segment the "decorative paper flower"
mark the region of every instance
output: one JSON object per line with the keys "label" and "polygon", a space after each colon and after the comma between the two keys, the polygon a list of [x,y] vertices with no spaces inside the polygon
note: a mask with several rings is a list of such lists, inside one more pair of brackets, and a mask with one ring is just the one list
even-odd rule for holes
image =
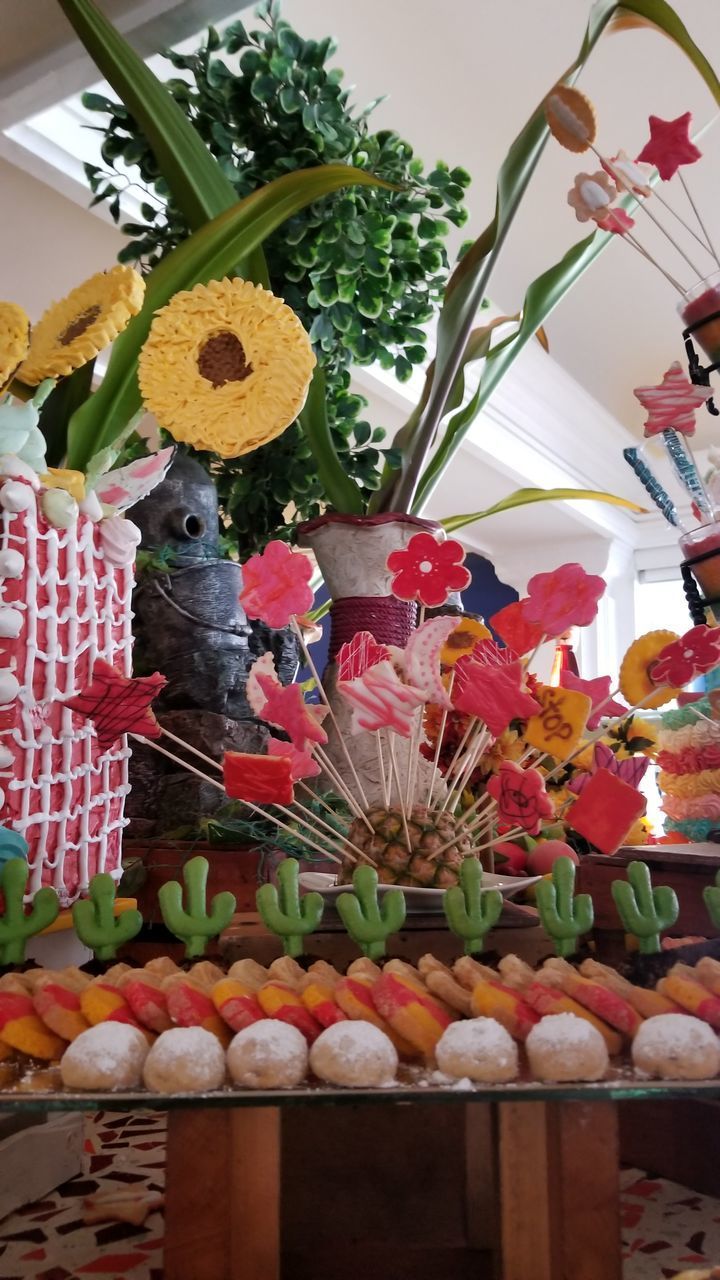
{"label": "decorative paper flower", "polygon": [[23,308],[14,303],[0,301],[0,394],[11,379],[26,356],[29,346],[30,322]]}
{"label": "decorative paper flower", "polygon": [[644,431],[645,437],[652,437],[667,429],[673,429],[687,436],[694,435],[696,426],[695,418],[697,409],[712,395],[712,388],[695,386],[684,374],[680,363],[676,361],[666,371],[660,384],[635,388],[634,394],[648,414]]}
{"label": "decorative paper flower", "polygon": [[709,671],[720,663],[720,628],[711,628],[704,623],[692,628],[680,638],[672,641],[660,652],[656,661],[652,663],[649,673],[653,685],[671,685],[677,687],[688,684],[698,676]]}
{"label": "decorative paper flower", "polygon": [[623,235],[630,231],[634,227],[635,222],[622,207],[611,208],[604,217],[595,219],[599,228],[607,232]]}
{"label": "decorative paper flower", "polygon": [[91,683],[64,702],[65,706],[93,722],[99,745],[104,750],[109,749],[122,734],[131,733],[149,738],[161,737],[161,728],[150,708],[151,703],[166,684],[166,678],[158,672],[146,677],[126,677],[101,658],[94,663]]}
{"label": "decorative paper flower", "polygon": [[679,690],[675,688],[658,688],[650,677],[649,671],[665,648],[671,643],[679,638],[674,632],[667,630],[660,630],[647,633],[635,640],[629,647],[624,656],[619,673],[619,684],[622,695],[631,706],[642,704],[646,709],[655,709],[674,699]]}
{"label": "decorative paper flower", "polygon": [[293,782],[305,778],[318,776],[321,772],[320,767],[309,750],[301,751],[296,748],[293,743],[287,742],[271,737],[267,745],[267,755],[273,757],[283,757],[289,759],[291,771],[291,778]]}
{"label": "decorative paper flower", "polygon": [[464,590],[471,581],[470,571],[463,565],[465,552],[461,544],[452,538],[440,543],[428,532],[419,532],[412,537],[405,548],[391,552],[387,559],[387,567],[393,576],[391,586],[393,594],[399,599],[407,601],[417,601],[428,607],[438,607],[446,602],[451,592]]}
{"label": "decorative paper flower", "polygon": [[303,406],[316,360],[308,336],[294,312],[274,295],[260,286],[236,278],[196,285],[192,290],[177,292],[168,305],[157,312],[138,362],[138,378],[143,399],[160,423],[177,440],[228,458],[248,453],[279,435],[294,421]]}
{"label": "decorative paper flower", "polygon": [[405,738],[410,736],[415,720],[415,713],[425,700],[424,694],[401,680],[390,661],[383,661],[366,670],[363,675],[349,682],[338,682],[337,688],[353,708],[352,732],[374,731],[387,727]]}
{"label": "decorative paper flower", "polygon": [[561,83],[556,85],[546,99],[544,106],[546,119],[551,132],[557,141],[567,149],[575,153],[582,153],[594,142],[596,134],[596,120],[594,108],[590,100],[579,90]]}
{"label": "decorative paper flower", "polygon": [[570,671],[564,670],[560,676],[560,687],[586,694],[591,699],[592,709],[586,727],[592,731],[597,728],[602,718],[622,715],[627,712],[627,708],[620,703],[610,699],[611,678],[607,676],[589,680],[582,679]]}
{"label": "decorative paper flower", "polygon": [[286,732],[297,749],[302,752],[307,751],[309,742],[324,746],[327,741],[327,736],[320,723],[326,709],[305,703],[301,687],[296,684],[282,686],[276,680],[260,674],[256,678],[265,698],[262,713],[262,719]]}
{"label": "decorative paper flower", "polygon": [[591,175],[582,171],[577,175],[567,197],[567,203],[574,209],[576,218],[579,222],[583,223],[595,218],[598,214],[603,215],[616,197],[616,188],[606,172],[601,170]]}
{"label": "decorative paper flower", "polygon": [[92,360],[124,330],[131,318],[141,310],[146,286],[141,276],[130,266],[117,265],[106,272],[97,273],[76,288],[61,301],[50,306],[37,324],[32,327],[28,354],[18,371],[18,379],[30,385],[36,385],[45,379],[65,376]]}
{"label": "decorative paper flower", "polygon": [[450,634],[456,629],[459,619],[452,617],[435,617],[426,621],[412,632],[404,650],[404,665],[406,678],[409,683],[424,694],[426,700],[450,709],[452,705],[441,679],[440,660],[440,653]]}
{"label": "decorative paper flower", "polygon": [[702,154],[689,138],[689,130],[692,120],[692,116],[689,111],[674,120],[665,121],[653,115],[649,115],[650,138],[636,159],[648,162],[657,168],[661,178],[666,181],[672,178],[680,167],[695,162],[701,158]]}
{"label": "decorative paper flower", "polygon": [[652,195],[652,188],[649,184],[648,179],[652,173],[653,165],[640,164],[629,158],[624,150],[620,150],[615,157],[611,157],[609,165],[602,161],[603,167],[615,180],[614,169],[625,182],[616,182],[617,188],[620,192],[626,192],[629,188],[633,194],[647,198]]}
{"label": "decorative paper flower", "polygon": [[268,543],[263,552],[251,556],[243,567],[243,590],[239,598],[248,618],[260,618],[272,628],[277,629],[287,626],[292,616],[305,613],[312,605],[313,593],[309,583],[313,570],[309,558],[302,553],[293,551],[283,542],[275,540]]}
{"label": "decorative paper flower", "polygon": [[507,822],[521,826],[529,835],[535,835],[540,831],[543,819],[553,816],[554,810],[553,804],[545,789],[545,785],[542,775],[534,768],[524,769],[510,761],[503,761],[497,775],[487,781],[486,790],[497,802],[499,814]]}
{"label": "decorative paper flower", "polygon": [[472,652],[475,645],[479,640],[492,637],[488,627],[473,617],[461,616],[455,629],[449,633],[440,653],[441,664],[446,667],[454,665],[460,657]]}
{"label": "decorative paper flower", "polygon": [[290,759],[285,756],[262,755],[237,752],[225,752],[223,760],[224,787],[230,798],[258,805],[270,804],[291,805],[294,799]]}
{"label": "decorative paper flower", "polygon": [[588,574],[578,563],[568,563],[551,572],[535,575],[528,584],[528,597],[523,606],[525,615],[530,621],[539,625],[544,635],[550,638],[559,636],[574,626],[585,626],[590,624],[597,615],[598,602],[605,590],[605,582],[601,577]]}
{"label": "decorative paper flower", "polygon": [[528,600],[524,599],[507,604],[490,619],[491,626],[504,642],[520,656],[530,653],[539,645],[543,638],[543,628],[530,620],[526,611]]}
{"label": "decorative paper flower", "polygon": [[336,655],[337,677],[339,681],[349,681],[363,675],[366,670],[380,662],[390,658],[390,651],[387,647],[376,642],[373,635],[368,631],[362,631],[356,633],[352,640],[343,644]]}
{"label": "decorative paper flower", "polygon": [[32,399],[26,402],[14,401],[9,398],[0,403],[0,455],[11,454],[27,464],[40,475],[46,470],[45,452],[46,441],[38,425],[40,408],[56,384],[49,378],[38,387]]}
{"label": "decorative paper flower", "polygon": [[593,775],[602,769],[607,771],[637,790],[651,762],[647,757],[634,756],[619,760],[610,747],[601,742],[597,742],[594,747],[593,761],[589,772],[576,773],[567,785],[569,790],[578,795],[584,790]]}
{"label": "decorative paper flower", "polygon": [[513,720],[526,720],[541,710],[541,705],[522,688],[522,670],[520,660],[505,666],[492,665],[477,660],[471,655],[460,660],[455,667],[455,680],[452,698],[455,708],[482,720],[496,737],[506,729]]}

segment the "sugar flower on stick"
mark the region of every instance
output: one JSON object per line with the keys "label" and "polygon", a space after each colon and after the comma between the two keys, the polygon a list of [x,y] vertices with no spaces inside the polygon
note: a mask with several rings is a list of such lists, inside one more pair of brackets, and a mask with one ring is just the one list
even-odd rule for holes
{"label": "sugar flower on stick", "polygon": [[590,624],[597,615],[598,602],[605,590],[605,582],[601,577],[588,574],[578,563],[568,563],[551,572],[535,575],[528,584],[528,597],[524,607],[526,617],[540,626],[547,637],[558,637],[574,626],[585,626]]}
{"label": "sugar flower on stick", "polygon": [[430,533],[420,532],[412,537],[405,548],[391,552],[387,559],[387,567],[392,575],[391,589],[396,598],[407,601],[416,601],[427,607],[438,607],[444,604],[452,592],[464,590],[471,583],[470,571],[464,567],[465,552],[461,544],[452,538],[440,543]]}
{"label": "sugar flower on stick", "polygon": [[287,626],[293,617],[307,612],[313,604],[313,592],[309,582],[313,571],[309,558],[301,552],[292,551],[284,542],[276,540],[268,543],[263,552],[250,557],[243,567],[244,586],[239,599],[249,618],[259,618],[275,630]]}
{"label": "sugar flower on stick", "polygon": [[605,214],[617,195],[616,189],[608,175],[602,170],[591,175],[585,172],[579,173],[576,177],[567,198],[569,205],[574,209],[576,219],[583,223]]}
{"label": "sugar flower on stick", "polygon": [[503,761],[498,774],[487,781],[487,791],[497,802],[500,817],[521,827],[529,834],[534,835],[540,831],[543,819],[553,816],[554,806],[546,791],[542,775],[534,768],[523,768],[510,761]]}

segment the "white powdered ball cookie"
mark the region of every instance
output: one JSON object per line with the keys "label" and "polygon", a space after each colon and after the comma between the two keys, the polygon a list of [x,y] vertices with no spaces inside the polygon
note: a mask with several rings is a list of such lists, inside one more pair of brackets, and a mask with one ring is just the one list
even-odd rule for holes
{"label": "white powdered ball cookie", "polygon": [[467,1078],[482,1083],[502,1083],[516,1079],[518,1072],[518,1051],[513,1039],[504,1027],[491,1017],[480,1017],[453,1022],[445,1030],[436,1047],[436,1059],[440,1072],[459,1079]]}
{"label": "white powdered ball cookie", "polygon": [[695,1080],[713,1078],[720,1070],[720,1046],[716,1035],[708,1024],[690,1015],[670,1013],[653,1016],[642,1023],[633,1041],[632,1054],[634,1066],[646,1076],[664,1079]]}
{"label": "white powdered ball cookie", "polygon": [[173,1093],[207,1091],[219,1089],[223,1086],[226,1076],[225,1052],[217,1036],[199,1026],[172,1028],[162,1033],[151,1049],[145,1061],[143,1073],[144,1083],[149,1090],[160,1093]]}
{"label": "white powdered ball cookie", "polygon": [[95,1025],[80,1033],[64,1052],[60,1065],[63,1084],[69,1089],[90,1090],[107,1090],[136,1088],[140,1084],[144,1062],[148,1052],[148,1044],[144,1035],[138,1028],[115,1021],[106,1021]]}
{"label": "white powdered ball cookie", "polygon": [[302,1082],[306,1076],[308,1063],[307,1043],[303,1035],[293,1026],[274,1019],[264,1019],[245,1028],[235,1035],[227,1052],[227,1064],[233,1081],[240,1087],[262,1089],[292,1087]]}
{"label": "white powdered ball cookie", "polygon": [[313,1073],[320,1079],[330,1084],[351,1087],[375,1087],[390,1084],[395,1078],[398,1065],[398,1056],[394,1046],[386,1034],[370,1023],[361,1021],[342,1021],[330,1026],[322,1032],[312,1046],[310,1053],[310,1066]]}
{"label": "white powdered ball cookie", "polygon": [[609,1061],[606,1044],[599,1030],[586,1020],[571,1013],[562,1013],[543,1017],[530,1031],[525,1045],[532,1074],[537,1080],[551,1082],[594,1081],[602,1079],[607,1072]]}

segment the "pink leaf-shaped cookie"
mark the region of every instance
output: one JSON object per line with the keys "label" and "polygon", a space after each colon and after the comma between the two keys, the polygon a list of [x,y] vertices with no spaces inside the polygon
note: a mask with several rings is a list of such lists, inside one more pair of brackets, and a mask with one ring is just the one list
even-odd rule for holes
{"label": "pink leaf-shaped cookie", "polygon": [[267,745],[267,755],[273,757],[286,757],[290,760],[291,772],[291,778],[293,782],[305,778],[318,776],[321,771],[319,764],[315,760],[310,750],[302,751],[297,749],[293,743],[284,741],[271,737]]}
{"label": "pink leaf-shaped cookie", "polygon": [[405,647],[405,671],[408,682],[425,694],[426,700],[450,710],[452,703],[441,680],[440,653],[450,633],[456,629],[462,619],[450,617],[438,617],[427,620],[413,632]]}

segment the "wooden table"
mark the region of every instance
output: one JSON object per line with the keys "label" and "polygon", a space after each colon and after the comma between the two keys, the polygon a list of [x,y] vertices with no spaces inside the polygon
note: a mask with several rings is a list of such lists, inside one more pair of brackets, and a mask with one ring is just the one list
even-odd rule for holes
{"label": "wooden table", "polygon": [[[444,1116],[464,1118],[466,1178],[463,1199],[468,1260],[455,1270],[435,1271],[444,1279],[489,1276],[486,1249],[494,1255],[494,1275],[510,1280],[621,1280],[619,1197],[618,1104],[624,1099],[662,1100],[670,1108],[673,1099],[720,1098],[720,1082],[694,1085],[636,1082],[621,1074],[598,1085],[552,1086],[525,1084],[470,1089],[422,1088],[417,1083],[374,1092],[308,1088],[252,1094],[227,1091],[197,1097],[141,1094],[0,1094],[0,1110],[49,1109],[169,1109],[166,1198],[165,1280],[280,1280],[284,1228],[293,1215],[292,1197],[302,1186],[302,1170],[295,1167],[283,1185],[283,1131],[297,1118],[305,1124],[305,1181],[310,1181],[311,1140],[321,1149],[334,1119],[344,1121],[343,1163],[362,1205],[370,1174],[361,1153],[368,1145],[368,1131],[380,1132],[386,1118],[402,1116],[420,1135],[434,1108],[445,1107]],[[366,1259],[374,1249],[376,1280],[425,1279],[433,1271],[423,1269],[426,1248],[432,1263],[432,1242],[413,1251],[412,1213],[417,1214],[417,1166],[408,1163],[384,1223],[368,1215],[358,1238],[348,1237],[343,1251],[343,1222],[335,1222],[332,1249],[323,1248],[324,1227],[335,1218],[335,1187],[312,1182],[303,1228],[316,1266],[307,1269],[307,1260],[285,1265],[281,1280],[354,1279],[367,1273]],[[441,1218],[455,1189],[445,1185],[440,1169],[441,1194],[431,1211]],[[407,1218],[400,1240],[389,1239],[388,1222]],[[376,1150],[375,1177],[381,1177],[387,1153]],[[416,1234],[422,1244],[424,1225],[418,1218]]]}

